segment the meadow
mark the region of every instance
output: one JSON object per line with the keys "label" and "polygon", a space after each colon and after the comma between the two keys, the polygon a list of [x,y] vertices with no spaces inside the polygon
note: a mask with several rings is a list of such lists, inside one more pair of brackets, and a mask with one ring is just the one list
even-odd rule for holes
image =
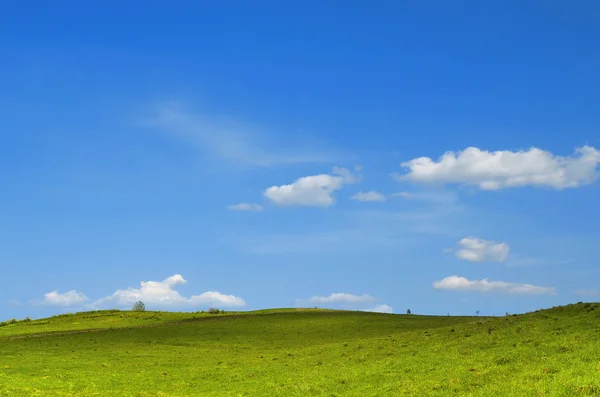
{"label": "meadow", "polygon": [[87,312],[0,326],[0,396],[384,396],[577,396],[600,395],[600,304],[580,303],[521,315],[501,317],[468,317],[401,315],[310,309],[286,309],[224,314],[109,311]]}

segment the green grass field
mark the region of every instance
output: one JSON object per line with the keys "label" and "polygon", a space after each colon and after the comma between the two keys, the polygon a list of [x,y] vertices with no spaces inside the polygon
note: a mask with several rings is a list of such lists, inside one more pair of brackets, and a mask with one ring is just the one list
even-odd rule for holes
{"label": "green grass field", "polygon": [[394,315],[346,311],[280,309],[245,313],[210,314],[113,311],[89,312],[0,326],[0,396],[448,396],[573,396],[600,395],[600,304],[577,304],[517,316],[499,317],[450,317]]}

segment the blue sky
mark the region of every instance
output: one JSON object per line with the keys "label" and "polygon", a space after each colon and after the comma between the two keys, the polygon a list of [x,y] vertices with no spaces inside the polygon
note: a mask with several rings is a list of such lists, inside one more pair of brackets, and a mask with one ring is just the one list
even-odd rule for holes
{"label": "blue sky", "polygon": [[432,314],[500,314],[525,311],[582,300],[597,300],[600,293],[599,223],[600,105],[600,5],[595,1],[554,2],[526,1],[481,2],[409,1],[200,2],[159,0],[142,2],[6,2],[2,5],[0,91],[2,144],[0,148],[0,275],[0,318],[44,316],[65,311],[112,307],[129,308],[134,300],[143,299],[149,309],[198,310],[213,306],[247,310],[271,307],[312,306]]}

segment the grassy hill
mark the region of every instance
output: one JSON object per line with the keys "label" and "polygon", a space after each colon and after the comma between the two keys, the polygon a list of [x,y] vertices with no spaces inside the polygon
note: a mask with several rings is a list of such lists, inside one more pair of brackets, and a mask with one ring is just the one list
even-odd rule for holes
{"label": "grassy hill", "polygon": [[501,317],[453,317],[392,315],[345,311],[280,309],[254,312],[218,314],[106,311],[80,313],[0,326],[0,396],[390,396],[537,396],[569,396],[600,395],[600,304],[576,304],[517,316]]}

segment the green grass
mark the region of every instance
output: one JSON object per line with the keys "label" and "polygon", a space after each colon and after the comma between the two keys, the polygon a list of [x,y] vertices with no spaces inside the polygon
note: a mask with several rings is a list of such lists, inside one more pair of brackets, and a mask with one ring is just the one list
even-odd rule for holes
{"label": "green grass", "polygon": [[600,395],[600,304],[578,304],[522,315],[496,318],[482,317],[411,316],[339,311],[285,309],[244,313],[209,314],[110,311],[82,313],[8,325],[0,328],[0,396],[389,396],[573,396]]}

